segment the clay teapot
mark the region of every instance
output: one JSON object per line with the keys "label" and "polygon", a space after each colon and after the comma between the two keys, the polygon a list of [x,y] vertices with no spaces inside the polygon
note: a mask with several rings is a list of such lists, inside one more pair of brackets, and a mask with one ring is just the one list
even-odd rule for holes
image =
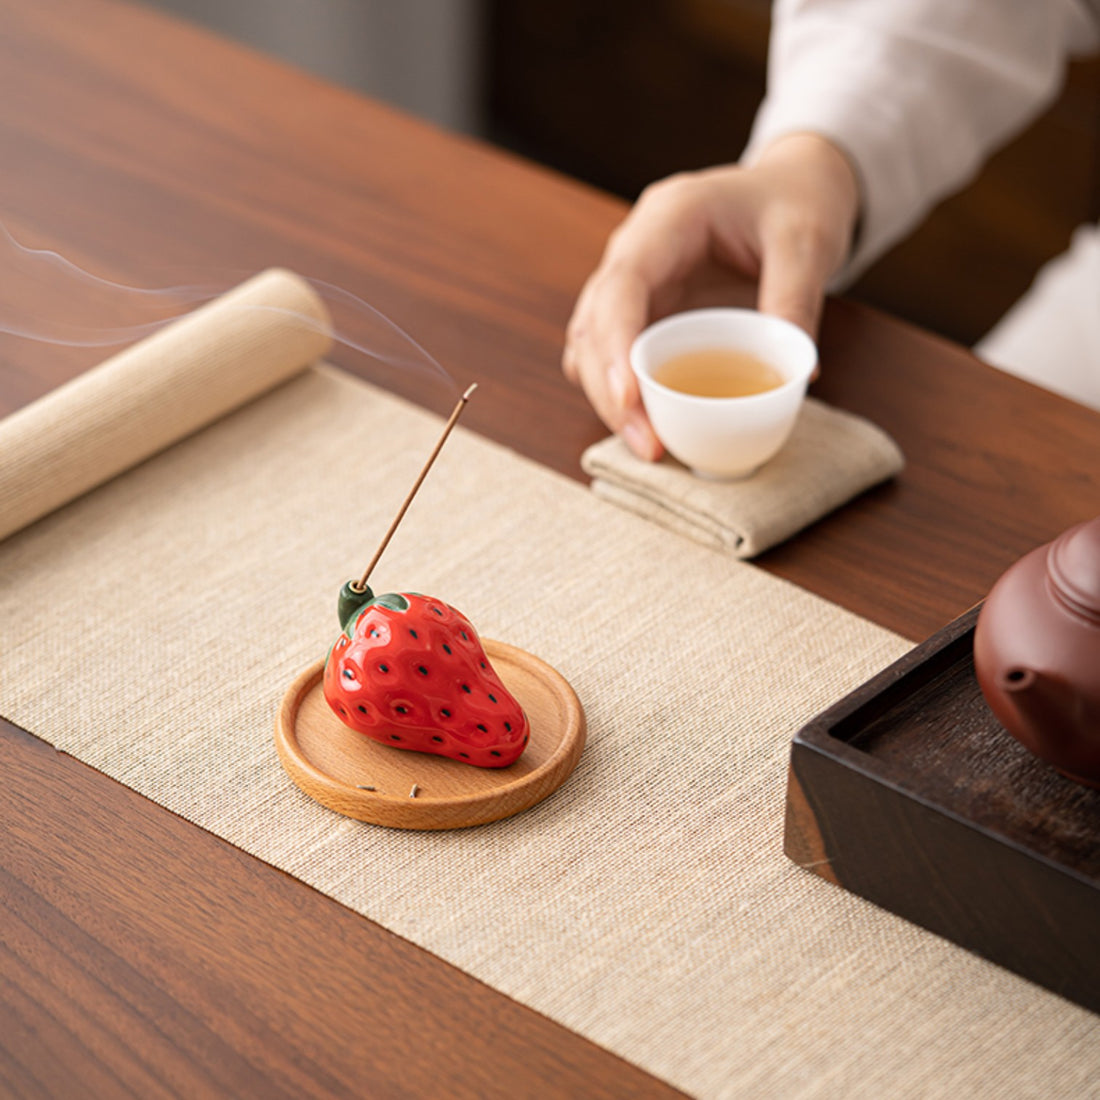
{"label": "clay teapot", "polygon": [[974,641],[975,672],[984,697],[1000,723],[1027,748],[1072,779],[1100,788],[1100,521],[1099,517],[1067,530],[1055,540],[1028,553],[1005,572],[990,591],[977,622]]}

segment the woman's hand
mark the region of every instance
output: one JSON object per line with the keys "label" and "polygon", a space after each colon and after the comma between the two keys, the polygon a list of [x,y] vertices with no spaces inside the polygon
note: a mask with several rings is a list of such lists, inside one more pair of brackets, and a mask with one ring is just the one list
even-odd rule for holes
{"label": "woman's hand", "polygon": [[662,450],[644,413],[628,358],[631,341],[652,321],[679,308],[693,286],[716,270],[731,282],[751,278],[758,280],[758,309],[793,321],[816,338],[826,285],[846,260],[859,208],[859,185],[847,158],[827,140],[814,134],[793,134],[775,141],[749,167],[726,166],[673,176],[649,186],[610,238],[599,266],[585,284],[567,329],[563,368],[568,378],[582,387],[598,415],[640,458],[657,459]]}

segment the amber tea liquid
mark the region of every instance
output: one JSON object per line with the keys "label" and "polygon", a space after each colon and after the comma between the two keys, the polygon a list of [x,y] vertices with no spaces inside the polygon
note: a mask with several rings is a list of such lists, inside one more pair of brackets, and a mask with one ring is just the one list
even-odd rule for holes
{"label": "amber tea liquid", "polygon": [[666,387],[690,395],[721,398],[751,396],[777,388],[785,382],[783,375],[767,362],[747,352],[720,348],[696,350],[673,356],[652,371],[653,379]]}

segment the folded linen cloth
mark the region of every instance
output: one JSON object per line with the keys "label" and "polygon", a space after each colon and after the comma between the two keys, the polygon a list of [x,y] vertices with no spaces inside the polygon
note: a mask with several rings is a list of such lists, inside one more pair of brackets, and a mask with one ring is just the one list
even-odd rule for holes
{"label": "folded linen cloth", "polygon": [[616,436],[589,447],[582,456],[581,467],[593,478],[592,489],[600,496],[714,548],[727,550],[739,558],[751,558],[806,527],[875,484],[896,475],[904,465],[904,457],[895,442],[879,428],[863,418],[807,398],[791,436],[782,451],[750,477],[739,481],[710,481],[698,477],[668,455],[654,464],[636,458]]}

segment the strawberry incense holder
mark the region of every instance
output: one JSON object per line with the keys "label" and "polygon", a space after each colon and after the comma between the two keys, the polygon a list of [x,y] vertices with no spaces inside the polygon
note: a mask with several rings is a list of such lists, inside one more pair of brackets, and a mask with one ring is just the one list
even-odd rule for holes
{"label": "strawberry incense holder", "polygon": [[434,754],[486,768],[508,767],[520,757],[530,739],[527,715],[490,664],[476,631],[463,614],[439,600],[413,593],[373,596],[369,587],[359,594],[350,582],[341,592],[341,606],[353,605],[351,612],[341,616],[345,628],[326,661],[322,687],[326,701],[346,725],[385,746]]}
{"label": "strawberry incense holder", "polygon": [[409,829],[448,829],[486,823],[526,810],[556,790],[574,769],[585,743],[584,711],[570,685],[556,670],[528,652],[480,636],[467,616],[440,599],[411,592],[374,594],[367,581],[474,389],[469,388],[456,406],[440,438],[360,581],[347,581],[338,597],[340,632],[326,658],[300,674],[285,694],[276,723],[276,747],[285,770],[304,793],[336,812],[371,823]]}

